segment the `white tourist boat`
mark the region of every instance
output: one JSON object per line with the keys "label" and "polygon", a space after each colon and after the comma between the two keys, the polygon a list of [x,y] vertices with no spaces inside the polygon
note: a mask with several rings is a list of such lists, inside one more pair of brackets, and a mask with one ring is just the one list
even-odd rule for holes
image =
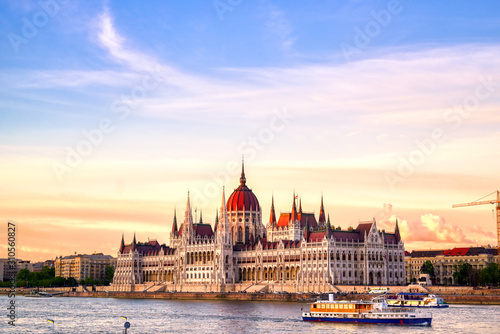
{"label": "white tourist boat", "polygon": [[389,307],[412,307],[435,308],[444,308],[450,306],[444,302],[443,298],[437,296],[433,294],[421,293],[398,293],[397,295],[389,296],[387,298],[387,302]]}
{"label": "white tourist boat", "polygon": [[430,326],[432,321],[432,314],[429,312],[422,312],[415,309],[407,308],[390,308],[387,303],[386,299],[382,297],[375,298],[370,301],[334,301],[331,293],[328,301],[320,301],[310,304],[310,310],[303,312],[302,317],[304,321],[328,322],[347,323],[391,324],[398,325],[417,325]]}

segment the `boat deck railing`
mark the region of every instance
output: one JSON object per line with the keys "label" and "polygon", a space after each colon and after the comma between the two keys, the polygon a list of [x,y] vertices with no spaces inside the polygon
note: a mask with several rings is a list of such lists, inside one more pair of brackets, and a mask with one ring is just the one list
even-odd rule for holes
{"label": "boat deck railing", "polygon": [[377,309],[373,309],[372,308],[371,313],[416,313],[416,310],[413,308],[399,307],[397,308],[391,308]]}

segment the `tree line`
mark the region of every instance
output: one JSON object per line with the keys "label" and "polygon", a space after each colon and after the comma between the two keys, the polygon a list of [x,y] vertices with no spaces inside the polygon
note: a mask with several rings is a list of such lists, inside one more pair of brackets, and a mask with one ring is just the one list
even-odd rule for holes
{"label": "tree line", "polygon": [[[461,261],[453,265],[453,276],[455,284],[460,285],[476,286],[497,285],[500,283],[500,274],[499,265],[496,263],[489,263],[484,269],[475,269],[471,264]],[[420,271],[424,274],[429,274],[430,278],[435,278],[435,274],[434,267],[431,261],[427,260],[422,266]]]}
{"label": "tree line", "polygon": [[[55,276],[55,268],[53,267],[44,266],[41,272],[33,272],[27,269],[20,269],[15,281],[16,287],[74,287],[79,285],[109,285],[112,281],[114,273],[114,268],[111,266],[106,267],[105,275],[105,279],[93,280],[95,279],[88,278],[77,281],[74,277],[64,278],[59,276]],[[5,287],[10,287],[12,283],[9,281],[5,282],[0,282],[0,286]]]}

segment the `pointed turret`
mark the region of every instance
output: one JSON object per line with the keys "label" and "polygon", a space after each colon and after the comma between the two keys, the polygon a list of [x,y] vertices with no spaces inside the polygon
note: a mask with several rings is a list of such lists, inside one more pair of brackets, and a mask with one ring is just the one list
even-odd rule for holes
{"label": "pointed turret", "polygon": [[395,234],[396,240],[398,243],[401,239],[398,223],[398,220],[396,218]]}
{"label": "pointed turret", "polygon": [[276,218],[274,203],[274,194],[272,197],[272,203],[270,216],[269,225],[272,226],[276,226],[277,223]]}
{"label": "pointed turret", "polygon": [[309,238],[309,231],[310,233],[309,229],[310,231],[309,220],[307,216],[306,221],[306,222],[304,234],[304,238],[307,242]]}
{"label": "pointed turret", "polygon": [[202,210],[200,210],[200,218],[199,223],[202,224],[203,223],[202,216]]}
{"label": "pointed turret", "polygon": [[122,253],[125,246],[124,241],[124,234],[122,233],[121,245],[120,246],[119,252]]}
{"label": "pointed turret", "polygon": [[328,217],[326,225],[326,236],[329,237],[331,232],[331,227],[329,214],[328,213]]}
{"label": "pointed turret", "polygon": [[299,198],[299,214],[302,214],[302,211],[301,198]]}
{"label": "pointed turret", "polygon": [[193,239],[194,234],[193,219],[191,207],[190,202],[190,195],[188,191],[188,193],[187,202],[184,221],[183,226],[183,237],[187,238],[188,242]]}
{"label": "pointed turret", "polygon": [[216,208],[215,222],[214,233],[216,233],[217,232],[219,220],[218,215],[218,211]]}
{"label": "pointed turret", "polygon": [[134,235],[132,245],[132,250],[135,250],[136,248],[136,243],[137,245],[136,240],[136,235],[134,231]]}
{"label": "pointed turret", "polygon": [[321,195],[321,203],[319,219],[318,223],[320,226],[324,226],[326,222],[325,212],[324,210],[323,199],[323,195]]}
{"label": "pointed turret", "polygon": [[223,240],[223,242],[228,243],[230,242],[229,233],[229,220],[227,212],[225,196],[225,187],[223,187],[222,200],[222,201],[219,213],[219,225],[218,232],[222,234]]}
{"label": "pointed turret", "polygon": [[176,214],[176,209],[174,209],[174,215],[172,227],[172,232],[174,236],[177,236],[178,232],[178,228]]}
{"label": "pointed turret", "polygon": [[293,222],[298,221],[298,215],[296,207],[295,192],[293,195],[293,206],[291,216],[291,221]]}

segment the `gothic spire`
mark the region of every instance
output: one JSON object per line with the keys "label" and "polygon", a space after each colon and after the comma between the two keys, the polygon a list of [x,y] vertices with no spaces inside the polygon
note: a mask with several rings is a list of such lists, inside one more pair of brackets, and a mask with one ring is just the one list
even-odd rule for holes
{"label": "gothic spire", "polygon": [[242,186],[246,184],[246,180],[244,168],[244,157],[242,157],[242,171],[240,179],[240,185],[242,185]]}
{"label": "gothic spire", "polygon": [[122,232],[122,237],[121,241],[120,250],[119,248],[120,254],[122,252],[125,246],[124,241],[124,235]]}
{"label": "gothic spire", "polygon": [[299,214],[302,214],[302,209],[301,200],[301,196],[299,199]]}
{"label": "gothic spire", "polygon": [[134,236],[132,244],[132,250],[135,250],[136,248],[136,235],[134,230]]}
{"label": "gothic spire", "polygon": [[293,206],[291,216],[291,221],[293,221],[293,222],[298,220],[298,216],[296,206],[296,200],[295,191],[293,194]]}
{"label": "gothic spire", "polygon": [[328,217],[326,225],[326,234],[328,238],[330,235],[331,230],[331,226],[329,214],[328,213]]}
{"label": "gothic spire", "polygon": [[218,212],[217,212],[218,210],[216,209],[215,221],[214,232],[215,234],[217,231],[219,219],[218,216]]}
{"label": "gothic spire", "polygon": [[177,236],[178,230],[177,220],[176,215],[176,207],[174,210],[174,215],[172,229],[172,234],[173,232],[175,236]]}
{"label": "gothic spire", "polygon": [[306,224],[305,226],[304,237],[307,242],[309,238],[310,227],[309,224],[309,217],[306,218]]}
{"label": "gothic spire", "polygon": [[223,243],[229,243],[231,239],[230,240],[229,231],[229,219],[227,213],[225,194],[225,187],[223,187],[222,200],[222,201],[219,214],[219,223],[220,225],[218,229],[217,229],[219,234],[220,232],[222,239]]}
{"label": "gothic spire", "polygon": [[276,224],[276,217],[274,203],[274,194],[272,197],[272,203],[270,217],[269,223],[271,226],[275,226]]}
{"label": "gothic spire", "polygon": [[326,222],[324,207],[323,202],[323,195],[321,195],[321,204],[320,209],[319,222],[318,220],[319,225],[324,225]]}
{"label": "gothic spire", "polygon": [[395,234],[396,240],[398,243],[401,239],[398,223],[398,220],[396,218]]}
{"label": "gothic spire", "polygon": [[183,238],[189,242],[194,238],[194,232],[192,211],[190,201],[190,193],[188,192],[186,209],[182,232]]}

